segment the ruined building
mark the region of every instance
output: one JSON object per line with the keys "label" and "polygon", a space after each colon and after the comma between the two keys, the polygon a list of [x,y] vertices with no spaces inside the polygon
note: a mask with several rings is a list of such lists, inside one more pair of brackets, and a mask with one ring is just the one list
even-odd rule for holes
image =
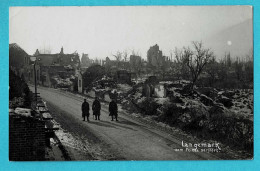
{"label": "ruined building", "polygon": [[162,55],[162,51],[158,49],[160,48],[159,47],[157,44],[151,47],[150,48],[147,53],[147,61],[149,66],[152,66],[157,68],[161,67],[165,67],[169,61],[170,61],[168,57]]}
{"label": "ruined building", "polygon": [[163,61],[162,60],[162,52],[163,51],[159,50],[159,46],[157,44],[151,47],[150,48],[147,53],[147,59],[148,65],[154,66],[156,67],[161,66]]}
{"label": "ruined building", "polygon": [[81,59],[81,68],[87,68],[93,65],[100,65],[102,66],[103,61],[101,59],[97,59],[97,57],[94,61],[94,59],[90,59],[88,55],[89,54],[84,54],[83,52]]}
{"label": "ruined building", "polygon": [[134,55],[130,55],[130,59],[129,64],[130,62],[130,67],[131,71],[136,73],[140,74],[140,72],[144,69],[143,64],[143,62],[140,56]]}
{"label": "ruined building", "polygon": [[[55,87],[58,85],[68,87],[71,83],[72,85],[70,78],[73,78],[73,76],[80,65],[80,61],[79,56],[77,53],[68,54],[64,54],[64,51],[62,46],[60,53],[54,54],[41,54],[37,48],[36,52],[34,53],[34,57],[36,57],[36,60],[35,65],[36,63],[35,69],[37,84],[39,84],[50,87]],[[24,62],[25,62],[24,69],[24,74],[28,81],[33,82],[34,82],[34,69],[33,64],[35,63],[30,60],[31,55],[30,57],[29,55],[25,57]]]}
{"label": "ruined building", "polygon": [[83,52],[81,59],[81,67],[89,67],[90,66],[92,62],[90,58],[89,59],[88,54],[84,54]]}
{"label": "ruined building", "polygon": [[40,54],[38,48],[36,51],[34,55],[37,59],[37,64],[43,66],[65,66],[69,65],[74,68],[76,68],[78,67],[80,63],[79,56],[77,53],[68,54],[64,54],[63,48],[62,46],[60,53],[54,54]]}

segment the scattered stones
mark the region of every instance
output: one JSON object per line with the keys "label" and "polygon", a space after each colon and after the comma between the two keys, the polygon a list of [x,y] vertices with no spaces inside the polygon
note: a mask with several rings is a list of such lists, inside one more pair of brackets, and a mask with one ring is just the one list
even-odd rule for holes
{"label": "scattered stones", "polygon": [[237,142],[244,144],[252,145],[251,141],[253,134],[251,134],[252,129],[252,125],[251,121],[252,115],[253,98],[252,97],[243,98],[246,96],[245,92],[238,90],[231,90],[225,91],[212,88],[198,88],[194,90],[190,90],[190,84],[183,85],[182,89],[180,84],[168,84],[166,87],[166,95],[168,98],[162,102],[160,98],[149,97],[149,98],[142,96],[142,89],[134,91],[130,97],[134,103],[135,108],[146,115],[152,115],[156,121],[165,123],[171,126],[175,126],[188,131],[193,131],[200,132],[200,136],[221,140],[221,141],[238,145]]}
{"label": "scattered stones", "polygon": [[216,102],[221,103],[226,107],[229,108],[233,106],[232,99],[229,98],[222,95],[220,96],[219,96]]}
{"label": "scattered stones", "polygon": [[182,98],[178,96],[170,96],[170,101],[174,103],[179,103],[183,104],[184,102]]}
{"label": "scattered stones", "polygon": [[203,94],[201,95],[200,96],[200,100],[204,105],[208,106],[212,106],[214,103],[214,101],[210,98]]}
{"label": "scattered stones", "polygon": [[235,94],[235,92],[233,91],[226,91],[222,94],[225,96],[229,98],[233,98],[233,97]]}
{"label": "scattered stones", "polygon": [[210,87],[203,87],[201,88],[197,88],[197,90],[195,90],[201,94],[203,94],[208,97],[212,99],[215,99],[218,95],[219,92],[214,88]]}

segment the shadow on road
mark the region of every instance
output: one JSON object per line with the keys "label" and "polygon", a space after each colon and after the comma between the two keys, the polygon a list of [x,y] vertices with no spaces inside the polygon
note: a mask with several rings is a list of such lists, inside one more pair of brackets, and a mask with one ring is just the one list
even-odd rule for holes
{"label": "shadow on road", "polygon": [[117,128],[119,127],[135,131],[137,131],[137,130],[130,127],[125,126],[121,125],[123,124],[135,126],[139,126],[139,125],[126,120],[115,121],[111,121],[97,120],[90,120],[89,122],[85,121],[89,124],[98,125],[96,126],[101,126],[109,128]]}
{"label": "shadow on road", "polygon": [[102,121],[97,121],[93,122],[95,121],[91,121],[87,123],[91,124],[95,124],[95,125],[107,127],[112,128],[117,128],[114,126],[112,126],[108,124],[102,123]]}
{"label": "shadow on road", "polygon": [[111,125],[112,124],[115,126],[127,129],[135,131],[138,131],[130,127],[119,125],[114,123],[120,123],[123,121],[113,121],[109,122],[107,121],[103,121],[101,120],[100,122],[106,123]]}
{"label": "shadow on road", "polygon": [[117,123],[129,125],[136,126],[140,126],[138,124],[125,120],[118,122]]}

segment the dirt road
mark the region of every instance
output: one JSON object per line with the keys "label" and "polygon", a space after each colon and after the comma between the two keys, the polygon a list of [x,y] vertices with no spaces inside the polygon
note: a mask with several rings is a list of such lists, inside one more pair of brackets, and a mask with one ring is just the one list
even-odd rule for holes
{"label": "dirt road", "polygon": [[[92,114],[92,110],[90,110],[90,122],[82,121],[81,112],[81,105],[83,101],[82,97],[50,88],[37,88],[40,95],[47,103],[48,108],[52,113],[55,120],[60,123],[61,127],[65,129],[73,135],[78,137],[78,141],[84,144],[84,148],[80,148],[80,155],[86,155],[88,159],[93,160],[200,160],[217,159],[216,157],[208,153],[179,151],[175,149],[181,149],[182,141],[164,132],[157,130],[150,126],[137,121],[130,118],[124,114],[119,112],[119,122],[112,121],[108,114],[108,105],[103,103],[102,104],[101,117],[100,121],[93,120]],[[87,99],[90,105],[92,105],[93,99]],[[76,160],[79,158],[75,157],[73,158]],[[32,86],[30,90],[34,90]]]}

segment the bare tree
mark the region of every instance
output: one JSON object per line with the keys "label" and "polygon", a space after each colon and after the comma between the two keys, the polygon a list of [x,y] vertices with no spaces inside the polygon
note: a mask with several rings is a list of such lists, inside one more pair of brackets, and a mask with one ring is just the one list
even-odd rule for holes
{"label": "bare tree", "polygon": [[218,78],[221,82],[225,82],[226,78],[227,80],[228,74],[228,68],[225,63],[225,59],[220,59],[219,64],[218,71],[217,72]]}
{"label": "bare tree", "polygon": [[122,59],[122,52],[118,51],[117,51],[115,55],[113,53],[113,55],[116,59],[116,61],[121,61]]}
{"label": "bare tree", "polygon": [[142,60],[139,52],[134,50],[134,48],[131,53],[130,60],[130,67],[132,71],[132,68],[134,72],[136,72],[139,76],[141,72],[143,67],[142,62]]}
{"label": "bare tree", "polygon": [[133,49],[132,51],[132,55],[135,56],[140,56],[139,52]]}
{"label": "bare tree", "polygon": [[122,55],[123,53],[119,51],[118,52],[117,50],[116,55],[112,55],[116,58],[117,64],[117,68],[119,68],[120,61],[122,60]]}
{"label": "bare tree", "polygon": [[250,50],[248,55],[246,55],[246,59],[245,72],[246,77],[248,81],[253,82],[253,48],[251,49]]}
{"label": "bare tree", "polygon": [[52,49],[51,48],[50,46],[46,47],[45,46],[39,49],[39,53],[44,54],[51,54]]}
{"label": "bare tree", "polygon": [[[184,50],[183,49],[179,49],[175,48],[174,53],[175,57],[173,69],[174,69],[174,73],[180,81],[180,77],[181,78],[183,79],[188,77],[189,73],[188,68],[185,62],[184,54]],[[173,56],[173,54],[170,55]]]}
{"label": "bare tree", "polygon": [[125,62],[128,60],[128,53],[126,49],[123,53],[123,58]]}
{"label": "bare tree", "polygon": [[253,48],[252,47],[249,51],[249,52],[246,56],[246,61],[249,62],[253,62],[253,56],[254,56],[253,52]]}
{"label": "bare tree", "polygon": [[243,77],[242,79],[243,75],[243,67],[244,63],[240,61],[242,60],[238,57],[237,57],[236,61],[234,63],[234,67],[237,78],[237,80],[242,81]]}
{"label": "bare tree", "polygon": [[184,46],[183,56],[184,55],[185,62],[189,69],[192,81],[191,88],[192,90],[198,78],[202,72],[205,66],[214,55],[212,51],[210,49],[206,49],[202,46],[202,42],[192,42],[194,49],[194,51],[192,51],[189,47],[185,48]]}
{"label": "bare tree", "polygon": [[226,53],[225,51],[225,57],[224,55],[225,63],[225,64],[228,68],[231,67],[231,63],[232,64],[230,52]]}
{"label": "bare tree", "polygon": [[206,71],[209,76],[208,81],[209,79],[209,85],[212,87],[214,84],[217,78],[218,73],[219,69],[219,65],[218,62],[217,62],[215,57],[213,57],[209,60],[208,64],[205,68]]}
{"label": "bare tree", "polygon": [[[171,50],[169,51],[170,55],[170,60],[172,63],[174,55],[175,51]],[[175,49],[176,49],[176,48],[175,47]]]}

